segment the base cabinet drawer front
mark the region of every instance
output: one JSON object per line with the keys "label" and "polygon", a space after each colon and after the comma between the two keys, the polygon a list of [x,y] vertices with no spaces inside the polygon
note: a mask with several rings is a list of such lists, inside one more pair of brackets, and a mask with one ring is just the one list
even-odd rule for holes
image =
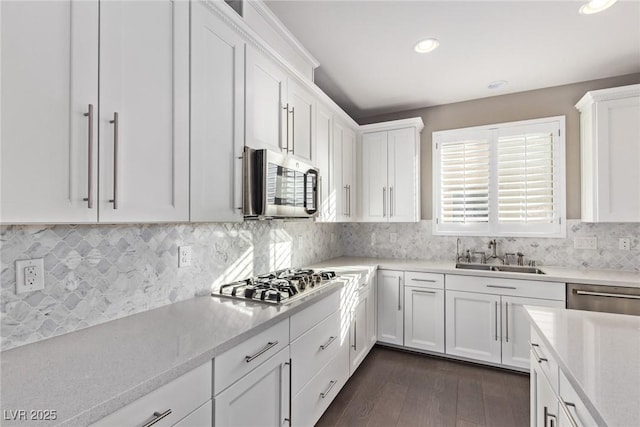
{"label": "base cabinet drawer front", "polygon": [[334,313],[297,339],[291,343],[292,375],[292,391],[293,395],[297,394],[306,383],[338,353],[341,346],[346,346],[346,337],[341,337],[340,316],[340,311],[334,311]]}
{"label": "base cabinet drawer front", "polygon": [[291,316],[290,329],[291,341],[295,340],[304,333],[316,325],[340,307],[340,291],[336,291],[307,308]]}
{"label": "base cabinet drawer front", "polygon": [[500,309],[500,296],[494,295],[466,292],[446,291],[446,353],[462,357],[495,363],[501,363]]}
{"label": "base cabinet drawer front", "polygon": [[213,406],[211,398],[210,400],[174,425],[174,427],[212,427],[213,423]]}
{"label": "base cabinet drawer front", "polygon": [[211,386],[212,370],[212,364],[210,361],[166,384],[93,424],[92,427],[135,426],[142,426],[156,420],[158,421],[152,425],[159,427],[173,425],[211,398],[212,394]]}
{"label": "base cabinet drawer front", "polygon": [[289,318],[282,321],[259,334],[250,338],[242,343],[216,357],[213,362],[214,368],[214,395],[216,395],[233,383],[241,378],[245,375],[258,367],[262,363],[281,350],[289,345]]}
{"label": "base cabinet drawer front", "polygon": [[428,273],[407,271],[404,273],[405,279],[405,286],[420,287],[434,288],[439,289],[444,289],[445,276],[442,274]]}
{"label": "base cabinet drawer front", "polygon": [[292,404],[292,425],[299,426],[313,426],[319,419],[349,378],[349,362],[348,349],[345,345],[341,350],[321,371],[316,374],[313,378],[294,398]]}
{"label": "base cabinet drawer front", "polygon": [[214,425],[223,427],[248,426],[279,427],[287,424],[290,417],[290,363],[289,346],[285,348],[222,392],[214,397]]}
{"label": "base cabinet drawer front", "polygon": [[556,300],[565,300],[565,283],[518,279],[508,279],[488,277],[474,276],[446,275],[446,289],[451,290],[515,296]]}
{"label": "base cabinet drawer front", "polygon": [[549,350],[532,326],[530,329],[530,352],[532,359],[535,363],[544,373],[551,383],[554,388],[557,389],[559,381],[559,371],[558,364],[552,356]]}
{"label": "base cabinet drawer front", "polygon": [[[559,374],[559,396],[562,401],[560,405],[564,404],[565,408],[565,413],[567,420],[572,419],[579,427],[596,427],[598,424],[567,379],[561,371]],[[569,422],[563,426],[571,427],[573,423]]]}
{"label": "base cabinet drawer front", "polygon": [[441,289],[436,289],[422,288],[411,286],[405,287],[404,336],[404,345],[408,347],[437,352],[444,352],[445,319],[444,317],[445,291]]}

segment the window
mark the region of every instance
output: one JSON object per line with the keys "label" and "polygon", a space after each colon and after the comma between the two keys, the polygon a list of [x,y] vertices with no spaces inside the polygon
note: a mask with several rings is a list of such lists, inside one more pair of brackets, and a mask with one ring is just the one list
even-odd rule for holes
{"label": "window", "polygon": [[433,132],[434,196],[434,234],[449,235],[565,237],[565,205],[564,116],[437,132]]}

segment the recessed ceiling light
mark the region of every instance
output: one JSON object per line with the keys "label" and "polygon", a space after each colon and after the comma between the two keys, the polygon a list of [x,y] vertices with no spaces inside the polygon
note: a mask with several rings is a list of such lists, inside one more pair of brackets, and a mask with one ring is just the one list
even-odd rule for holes
{"label": "recessed ceiling light", "polygon": [[594,14],[602,11],[610,7],[615,4],[617,0],[591,0],[586,4],[581,7],[579,11],[582,14]]}
{"label": "recessed ceiling light", "polygon": [[503,87],[507,85],[509,83],[505,80],[496,80],[498,81],[494,81],[488,84],[488,89],[498,89]]}
{"label": "recessed ceiling light", "polygon": [[414,48],[416,52],[421,53],[425,53],[430,52],[437,48],[439,46],[439,42],[438,40],[433,38],[429,38],[421,41],[416,44]]}

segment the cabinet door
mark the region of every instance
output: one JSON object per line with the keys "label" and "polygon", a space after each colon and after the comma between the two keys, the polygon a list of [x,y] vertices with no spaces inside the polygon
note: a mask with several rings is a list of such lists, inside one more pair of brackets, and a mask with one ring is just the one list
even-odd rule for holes
{"label": "cabinet door", "polygon": [[388,220],[388,208],[389,197],[387,181],[387,138],[388,132],[384,132],[365,133],[362,138],[362,220],[367,221],[380,222]]}
{"label": "cabinet door", "polygon": [[225,390],[214,397],[214,426],[254,426],[279,427],[287,424],[290,417],[290,385],[289,346],[278,353]]}
{"label": "cabinet door", "polygon": [[542,299],[502,296],[502,364],[515,367],[526,368],[530,368],[530,324],[524,308],[525,305],[563,308],[566,304],[562,301],[558,301]]}
{"label": "cabinet door", "polygon": [[145,2],[115,0],[100,3],[100,186],[99,221],[106,222],[188,221],[189,211],[189,3],[168,0]]}
{"label": "cabinet door", "polygon": [[532,368],[530,377],[531,427],[557,427],[559,424],[558,415],[558,402],[552,387],[544,374],[537,365],[538,365],[533,356],[531,356],[531,364]]}
{"label": "cabinet door", "polygon": [[370,278],[369,287],[369,296],[367,302],[369,306],[368,312],[367,323],[367,329],[368,341],[367,345],[369,350],[373,347],[377,340],[377,317],[376,313],[377,309],[377,284],[376,275],[372,274]]}
{"label": "cabinet door", "polygon": [[405,287],[404,332],[404,346],[437,352],[444,352],[444,290],[419,287]]}
{"label": "cabinet door", "polygon": [[314,96],[290,78],[287,85],[288,89],[289,115],[289,133],[290,151],[296,156],[309,161],[313,161],[312,156],[313,132],[313,124],[315,105]]}
{"label": "cabinet door", "polygon": [[388,186],[389,200],[388,217],[390,222],[416,222],[420,220],[419,162],[419,141],[416,141],[416,133],[414,128],[405,128],[388,132]]}
{"label": "cabinet door", "polygon": [[638,165],[640,161],[640,127],[637,122],[640,115],[640,96],[599,102],[596,107],[597,125],[597,187],[598,222],[640,222],[640,169]]}
{"label": "cabinet door", "polygon": [[201,2],[193,2],[191,13],[191,181],[190,189],[191,199],[190,221],[242,221],[242,157],[244,142],[244,40]]}
{"label": "cabinet door", "polygon": [[458,356],[495,363],[501,363],[500,308],[500,297],[495,295],[454,291],[446,291],[446,353]]}
{"label": "cabinet door", "polygon": [[368,344],[369,340],[368,331],[368,318],[372,316],[370,312],[369,295],[369,290],[358,293],[356,304],[352,314],[352,318],[350,336],[350,374],[352,375],[368,353],[369,348]]}
{"label": "cabinet door", "polygon": [[[98,50],[98,1],[70,1],[1,1],[1,126],[1,185],[0,218],[3,223],[77,223],[97,221],[97,176]],[[94,117],[88,117],[89,105],[92,105]],[[85,199],[91,194],[92,207]],[[89,152],[91,142],[93,151],[90,157]]]}
{"label": "cabinet door", "polygon": [[320,104],[317,104],[316,115],[315,136],[313,146],[313,156],[314,162],[320,173],[320,205],[319,214],[316,220],[322,222],[331,222],[336,220],[336,212],[335,201],[332,196],[330,189],[330,184],[334,171],[331,159],[332,116],[331,110]]}
{"label": "cabinet door", "polygon": [[287,126],[283,124],[288,115],[288,106],[282,102],[286,96],[286,75],[281,68],[258,52],[253,47],[246,45],[246,104],[245,108],[246,114],[246,146],[256,149],[268,149],[278,152],[286,152],[287,148],[286,141]]}
{"label": "cabinet door", "polygon": [[355,132],[346,126],[343,130],[342,141],[342,156],[343,160],[342,169],[342,184],[345,188],[346,191],[345,196],[345,213],[347,221],[355,221],[356,213],[356,191],[355,180],[356,138]]}
{"label": "cabinet door", "polygon": [[399,271],[379,270],[377,278],[378,286],[378,301],[377,324],[378,335],[377,338],[379,342],[399,345],[403,345],[403,303],[402,299],[403,293],[403,289],[404,273]]}
{"label": "cabinet door", "polygon": [[346,128],[334,116],[332,133],[333,137],[331,143],[331,162],[333,170],[330,183],[330,197],[333,203],[336,214],[335,215],[336,221],[345,221],[347,218],[347,204],[346,200],[347,194],[346,183],[344,183],[343,171],[344,165],[348,164],[343,157],[343,140]]}

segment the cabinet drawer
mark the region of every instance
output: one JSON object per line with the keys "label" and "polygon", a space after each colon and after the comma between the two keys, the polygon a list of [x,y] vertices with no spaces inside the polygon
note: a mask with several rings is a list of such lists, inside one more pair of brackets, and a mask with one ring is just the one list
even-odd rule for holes
{"label": "cabinet drawer", "polygon": [[153,425],[159,427],[173,425],[211,398],[211,379],[212,371],[210,361],[166,384],[93,424],[92,427],[123,426],[123,425],[140,426],[158,417],[155,413],[163,414],[170,410],[169,414]]}
{"label": "cabinet drawer", "polygon": [[187,416],[174,425],[174,427],[211,427],[213,422],[213,411],[212,400],[209,400],[203,405]]}
{"label": "cabinet drawer", "polygon": [[335,356],[346,337],[341,338],[340,333],[340,311],[335,311],[334,313],[297,339],[291,343],[292,373],[292,395],[295,396],[306,383]]}
{"label": "cabinet drawer", "polygon": [[317,324],[339,308],[340,304],[340,291],[336,291],[309,307],[291,316],[291,340],[294,340]]}
{"label": "cabinet drawer", "polygon": [[444,274],[439,274],[418,272],[406,271],[405,274],[405,286],[420,287],[435,288],[440,289],[444,289]]}
{"label": "cabinet drawer", "polygon": [[257,367],[289,344],[289,318],[275,325],[263,332],[249,339],[216,357],[213,362],[214,368],[214,395],[216,395],[233,383]]}
{"label": "cabinet drawer", "polygon": [[338,354],[319,372],[312,379],[293,400],[292,405],[292,425],[305,426],[313,426],[319,419],[324,412],[347,381],[349,374],[349,362],[348,347],[344,346]]}
{"label": "cabinet drawer", "polygon": [[446,289],[451,290],[515,296],[517,296],[565,301],[565,283],[551,282],[533,280],[509,279],[475,276],[446,275]]}
{"label": "cabinet drawer", "polygon": [[541,369],[546,375],[554,390],[557,390],[559,381],[558,378],[558,367],[557,363],[551,355],[547,347],[539,336],[534,328],[530,328],[530,337],[531,353]]}

